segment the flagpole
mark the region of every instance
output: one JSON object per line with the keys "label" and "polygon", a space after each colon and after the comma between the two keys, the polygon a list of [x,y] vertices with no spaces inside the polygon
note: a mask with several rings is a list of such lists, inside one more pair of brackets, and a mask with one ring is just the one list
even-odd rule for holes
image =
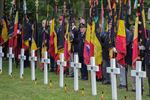
{"label": "flagpole", "polygon": [[[36,36],[37,42],[37,48],[39,45],[39,39],[38,28],[37,30],[38,26],[38,14],[39,10],[38,12],[39,8],[39,0],[36,0],[35,2],[36,12],[36,16],[35,14],[36,20],[36,26],[35,24],[36,28],[36,30],[37,38]],[[39,48],[37,51],[38,55],[36,56],[39,56],[38,58],[40,58],[40,50]],[[38,64],[40,64],[40,59],[38,60]]]}

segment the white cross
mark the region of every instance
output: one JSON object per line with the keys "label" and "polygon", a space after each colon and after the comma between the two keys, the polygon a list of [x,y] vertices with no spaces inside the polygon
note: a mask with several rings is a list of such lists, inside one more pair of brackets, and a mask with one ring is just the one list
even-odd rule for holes
{"label": "white cross", "polygon": [[35,61],[37,61],[37,57],[35,55],[35,51],[33,49],[31,52],[31,57],[30,55],[29,60],[31,63],[31,80],[34,81],[35,81]]}
{"label": "white cross", "polygon": [[111,67],[107,67],[107,73],[110,73],[111,75],[111,80],[112,94],[112,100],[117,100],[117,87],[116,78],[116,74],[120,74],[120,69],[118,68],[116,68],[116,62],[114,58],[110,60],[110,63]]}
{"label": "white cross", "polygon": [[2,72],[2,59],[4,56],[4,54],[2,50],[2,46],[0,46],[0,75]]}
{"label": "white cross", "polygon": [[45,51],[44,54],[44,58],[42,58],[42,63],[44,63],[44,84],[48,84],[48,64],[50,63],[50,59],[48,59],[47,51]]}
{"label": "white cross", "polygon": [[141,72],[141,68],[142,62],[140,61],[136,61],[136,70],[131,70],[131,76],[137,77],[136,78],[136,100],[142,100],[141,91],[141,78],[147,77],[146,76],[146,72],[142,71]]}
{"label": "white cross", "polygon": [[9,54],[8,52],[7,56],[9,59],[9,69],[8,74],[11,75],[12,75],[12,59],[14,58],[14,54],[12,52],[12,47],[9,47]]}
{"label": "white cross", "polygon": [[81,68],[81,63],[79,63],[79,61],[78,54],[75,54],[74,57],[74,62],[71,62],[71,67],[75,68],[74,69],[74,90],[77,91],[79,90],[79,87],[78,84],[79,86],[78,81],[78,69]]}
{"label": "white cross", "polygon": [[60,72],[59,76],[60,74],[59,78],[60,76],[59,81],[59,85],[62,89],[64,85],[64,66],[66,66],[66,61],[64,61],[64,53],[61,53],[60,56],[60,60],[57,61],[57,65],[60,65]]}
{"label": "white cross", "polygon": [[97,95],[96,82],[96,72],[99,71],[99,67],[95,65],[95,57],[91,57],[90,60],[90,64],[92,65],[87,65],[87,70],[91,71],[91,79],[92,91],[92,95],[95,95],[93,96]]}
{"label": "white cross", "polygon": [[24,54],[24,49],[21,49],[21,53],[18,57],[20,60],[20,78],[23,78],[24,70],[24,60],[26,60],[26,56]]}

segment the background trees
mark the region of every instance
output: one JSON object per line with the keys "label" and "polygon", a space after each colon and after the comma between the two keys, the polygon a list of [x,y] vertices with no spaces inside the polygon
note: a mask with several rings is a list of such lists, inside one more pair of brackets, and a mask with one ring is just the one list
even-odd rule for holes
{"label": "background trees", "polygon": [[[69,2],[70,1],[71,8],[73,9],[73,12],[76,18],[83,16],[85,16],[85,12],[87,17],[88,14],[86,13],[89,12],[89,0],[43,0],[39,0],[39,20],[41,20],[45,18],[47,18],[47,13],[49,13],[49,17],[55,16],[56,17],[57,17],[62,14],[63,6],[64,1],[66,1],[68,4]],[[10,8],[11,8],[11,4],[12,0],[0,0],[0,16],[3,15],[3,11],[5,14],[9,14]],[[36,11],[35,10],[35,0],[25,0],[27,1],[28,15],[29,17],[30,15],[31,19],[34,19]],[[23,0],[17,0],[17,6],[20,11],[21,13],[23,9]],[[145,4],[144,4],[145,6],[146,18],[147,16],[148,7],[150,7],[150,0],[145,0]],[[55,13],[55,9],[56,5],[58,7],[58,11],[59,12]],[[99,0],[99,3],[98,8],[102,8],[101,7],[101,0]],[[107,0],[103,0],[104,2],[104,8],[105,6],[106,8]],[[131,0],[132,4],[133,7],[134,1],[135,0]],[[107,13],[104,14],[107,15]],[[46,6],[49,5],[48,7]],[[100,13],[100,9],[99,10]],[[133,14],[132,15],[133,17]]]}

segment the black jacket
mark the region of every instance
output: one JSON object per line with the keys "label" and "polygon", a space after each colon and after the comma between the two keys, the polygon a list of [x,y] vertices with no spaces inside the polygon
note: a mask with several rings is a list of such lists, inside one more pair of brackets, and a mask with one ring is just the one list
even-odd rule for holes
{"label": "black jacket", "polygon": [[108,32],[104,32],[100,34],[100,40],[102,47],[102,54],[103,60],[104,60],[108,61],[109,59],[109,50],[112,46],[112,44],[110,42],[109,33]]}
{"label": "black jacket", "polygon": [[72,31],[73,35],[72,48],[74,53],[77,52],[78,52],[78,43],[79,41],[78,36],[79,34],[77,29],[75,27]]}
{"label": "black jacket", "polygon": [[56,33],[57,33],[57,41],[58,49],[64,48],[64,41],[65,29],[63,28],[66,28],[62,25],[60,26],[59,26]]}
{"label": "black jacket", "polygon": [[84,45],[85,37],[86,33],[85,32],[83,36],[80,32],[79,34],[78,39],[79,44],[78,42],[78,53],[79,57],[83,58],[84,56],[83,57],[84,51]]}
{"label": "black jacket", "polygon": [[146,44],[145,57],[145,63],[146,65],[150,65],[150,39],[147,39]]}

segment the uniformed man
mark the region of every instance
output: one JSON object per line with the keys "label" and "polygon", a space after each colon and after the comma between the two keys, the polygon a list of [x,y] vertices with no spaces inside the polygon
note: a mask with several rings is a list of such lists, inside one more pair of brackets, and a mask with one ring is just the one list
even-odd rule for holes
{"label": "uniformed man", "polygon": [[148,37],[146,43],[145,57],[145,58],[146,72],[148,80],[149,92],[148,96],[150,96],[150,31],[148,31]]}
{"label": "uniformed man", "polygon": [[81,79],[86,80],[88,80],[88,73],[86,64],[84,62],[84,55],[83,57],[84,51],[83,53],[84,49],[84,44],[86,32],[86,26],[85,21],[86,20],[82,19],[81,18],[79,27],[80,29],[78,39],[79,40],[78,47],[78,49],[79,61],[82,65],[81,72]]}
{"label": "uniformed man", "polygon": [[100,35],[101,42],[102,48],[102,56],[103,60],[102,67],[102,72],[103,82],[101,83],[106,84],[110,84],[110,74],[106,72],[106,68],[109,67],[110,67],[110,62],[109,53],[109,49],[112,47],[110,43],[109,34],[108,32],[102,32]]}
{"label": "uniformed man", "polygon": [[[46,52],[48,48],[48,46],[49,36],[47,28],[47,20],[43,20],[42,23],[42,31],[40,35],[40,49],[41,55],[39,56],[43,57],[45,55],[43,54],[45,50]],[[40,69],[44,70],[43,69],[43,64],[41,64],[40,67]]]}

